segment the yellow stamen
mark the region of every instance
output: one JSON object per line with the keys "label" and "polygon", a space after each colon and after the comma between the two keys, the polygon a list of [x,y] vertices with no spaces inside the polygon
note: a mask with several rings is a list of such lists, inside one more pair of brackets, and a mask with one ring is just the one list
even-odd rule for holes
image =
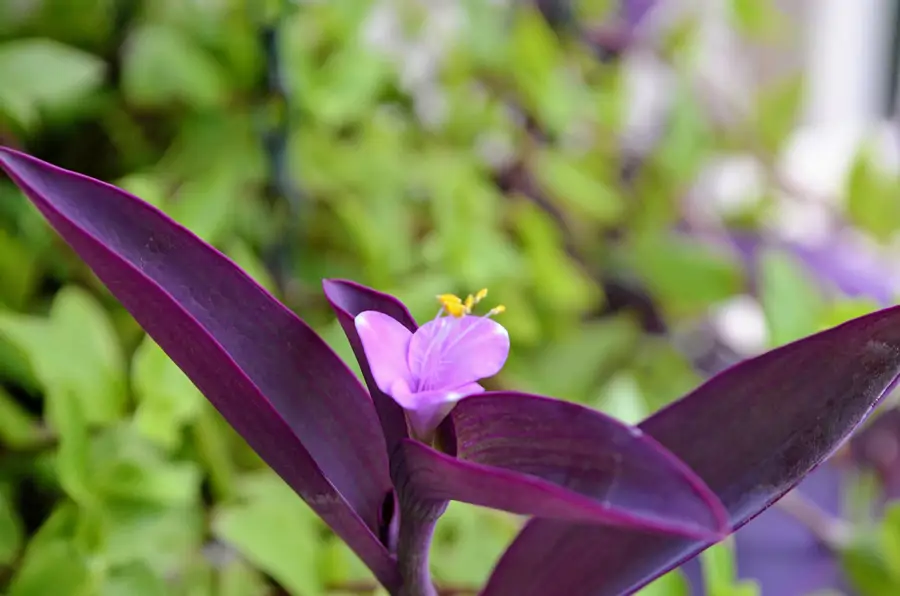
{"label": "yellow stamen", "polygon": [[437,299],[440,304],[444,306],[449,303],[453,303],[458,304],[462,302],[458,296],[451,294],[442,294],[437,296]]}
{"label": "yellow stamen", "polygon": [[[473,307],[486,297],[488,293],[488,289],[482,289],[474,295],[469,295],[463,300],[459,296],[452,294],[441,294],[436,297],[443,310],[453,317],[458,318],[471,314]],[[491,316],[505,312],[505,306],[499,305],[488,312],[486,316]]]}
{"label": "yellow stamen", "polygon": [[456,318],[460,318],[468,314],[469,310],[464,304],[460,303],[448,303],[444,305],[444,306],[448,313],[452,316]]}

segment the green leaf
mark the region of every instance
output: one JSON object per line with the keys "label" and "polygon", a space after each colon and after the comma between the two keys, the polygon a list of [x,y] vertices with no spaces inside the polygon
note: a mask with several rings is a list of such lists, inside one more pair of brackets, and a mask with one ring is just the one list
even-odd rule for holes
{"label": "green leaf", "polygon": [[139,403],[133,421],[141,434],[165,449],[172,450],[181,445],[183,428],[197,418],[204,403],[204,398],[193,384],[149,336],[145,337],[134,354],[131,370],[132,376],[132,386]]}
{"label": "green leaf", "polygon": [[594,174],[599,168],[578,163],[557,151],[545,150],[535,155],[534,172],[538,182],[557,203],[572,210],[575,217],[584,217],[601,224],[611,224],[617,222],[624,214],[624,206],[620,197],[606,181],[598,179]]}
{"label": "green leaf", "polygon": [[477,586],[483,585],[492,567],[517,532],[520,524],[510,515],[457,502],[451,502],[447,510],[438,522],[432,547],[432,566],[435,578],[439,582],[443,581],[457,585],[470,585],[477,590]]}
{"label": "green leaf", "polygon": [[896,583],[900,586],[900,504],[894,503],[888,505],[885,511],[881,527],[881,541],[882,553],[888,570]]}
{"label": "green leaf", "polygon": [[533,294],[557,312],[584,312],[599,300],[599,290],[583,270],[571,260],[563,248],[559,229],[547,214],[531,203],[520,203],[512,213],[514,223],[522,244],[522,251],[525,255],[533,287]]}
{"label": "green leaf", "polygon": [[0,228],[0,278],[3,282],[0,286],[0,303],[5,304],[15,309],[22,308],[34,289],[39,280],[39,261],[33,250],[29,249],[26,245]]}
{"label": "green leaf", "polygon": [[799,111],[805,96],[806,88],[805,79],[801,76],[792,76],[777,82],[762,90],[758,97],[753,126],[759,136],[760,141],[766,151],[775,154],[781,147],[786,139],[794,130],[797,123]]}
{"label": "green leaf", "polygon": [[243,561],[237,560],[226,565],[219,573],[219,589],[216,596],[265,596],[270,592],[270,588],[261,574]]}
{"label": "green leaf", "polygon": [[825,310],[825,302],[821,292],[812,280],[807,270],[790,254],[772,250],[766,250],[761,254],[758,265],[759,277],[759,296],[768,324],[771,346],[779,346],[819,331]]}
{"label": "green leaf", "polygon": [[647,403],[635,378],[630,373],[619,373],[611,379],[603,389],[599,405],[599,410],[627,424],[637,424],[643,420],[650,414]]}
{"label": "green leaf", "polygon": [[751,581],[738,581],[734,551],[734,539],[728,539],[709,548],[700,555],[701,564],[706,592],[709,596],[762,596],[758,585]]}
{"label": "green leaf", "polygon": [[880,308],[876,301],[865,299],[840,299],[828,304],[818,327],[822,330],[828,329],[865,315],[872,313]]}
{"label": "green leaf", "polygon": [[9,116],[22,127],[32,127],[37,121],[40,111],[59,109],[75,105],[102,84],[105,68],[103,61],[95,56],[49,39],[20,39],[3,43],[0,47],[0,79],[3,83],[0,87],[0,111]]}
{"label": "green leaf", "polygon": [[171,217],[188,228],[207,242],[217,244],[230,234],[234,220],[242,172],[235,169],[229,158],[210,163],[207,169],[186,180],[175,195],[166,203],[165,209]]}
{"label": "green leaf", "polygon": [[743,275],[735,257],[699,242],[670,235],[644,234],[629,245],[621,256],[626,266],[635,271],[668,312],[676,316],[685,316],[702,313],[709,307],[738,293],[743,285]]}
{"label": "green leaf", "polygon": [[574,124],[575,118],[586,104],[588,96],[583,84],[577,80],[571,71],[571,65],[567,65],[556,35],[545,20],[535,8],[516,10],[516,19],[512,27],[508,60],[504,71],[511,74],[515,86],[528,110],[551,133],[562,134]]}
{"label": "green leaf", "polygon": [[34,417],[30,414],[0,385],[0,443],[14,449],[26,448],[40,442],[44,435]]}
{"label": "green leaf", "polygon": [[171,103],[183,102],[189,106],[199,108],[211,108],[222,104],[228,95],[227,79],[218,62],[192,39],[179,29],[156,24],[147,24],[131,32],[124,52],[122,86],[127,101],[143,107],[163,107]]}
{"label": "green leaf", "polygon": [[897,593],[900,588],[900,584],[892,577],[891,573],[887,568],[878,548],[864,543],[860,543],[846,550],[841,558],[842,567],[851,585],[860,596],[880,596]]}
{"label": "green leaf", "polygon": [[102,513],[103,535],[100,549],[97,554],[102,563],[111,568],[139,563],[148,567],[154,574],[166,577],[181,571],[199,549],[204,539],[205,527],[204,512],[198,507],[181,507],[163,508],[152,506],[129,504],[109,504]]}
{"label": "green leaf", "polygon": [[194,461],[172,461],[165,459],[161,451],[138,435],[128,432],[128,427],[118,427],[100,434],[93,439],[91,446],[91,482],[93,487],[107,499],[123,500],[132,503],[165,506],[189,506],[198,503],[201,479],[200,469]]}
{"label": "green leaf", "polygon": [[691,596],[691,591],[689,583],[681,571],[676,569],[662,576],[637,592],[637,596]]}
{"label": "green leaf", "polygon": [[654,338],[645,336],[633,364],[633,372],[651,413],[679,398],[692,390],[703,381],[685,354],[675,348],[669,338]]}
{"label": "green leaf", "polygon": [[48,417],[53,421],[59,436],[59,445],[56,455],[55,464],[60,485],[72,499],[80,505],[93,509],[97,503],[92,484],[90,450],[88,430],[81,404],[69,391],[56,391],[47,395]]}
{"label": "green leaf", "polygon": [[738,32],[742,33],[752,39],[771,41],[775,35],[784,31],[786,23],[783,11],[773,0],[731,0],[730,4],[732,20],[736,24]]}
{"label": "green leaf", "polygon": [[250,562],[273,577],[295,596],[317,594],[323,592],[317,563],[319,522],[307,506],[275,475],[268,471],[245,477],[242,487],[243,500],[220,507],[216,512],[212,526],[213,534],[236,549]]}
{"label": "green leaf", "polygon": [[0,484],[0,566],[8,565],[15,560],[23,543],[23,527],[17,511],[15,509],[10,497],[10,491]]}
{"label": "green leaf", "polygon": [[704,583],[708,591],[712,593],[717,593],[722,590],[727,591],[731,586],[737,577],[736,566],[734,558],[734,545],[732,539],[713,546],[702,553],[700,557]]}
{"label": "green leaf", "polygon": [[50,594],[57,596],[90,596],[90,582],[88,563],[72,544],[61,540],[54,540],[40,545],[36,548],[29,548],[21,565],[10,583],[8,596],[46,596]]}
{"label": "green leaf", "polygon": [[121,417],[127,400],[124,357],[113,326],[107,314],[89,293],[74,286],[67,286],[56,294],[48,318],[0,312],[0,334],[25,354],[45,392],[65,394],[79,401],[81,411],[90,424],[108,424]]}
{"label": "green leaf", "polygon": [[887,241],[900,227],[900,178],[895,174],[884,171],[875,162],[872,152],[868,149],[863,149],[856,157],[847,180],[847,209],[851,221],[880,240]]}
{"label": "green leaf", "polygon": [[108,575],[100,591],[98,596],[165,596],[169,593],[164,579],[143,563],[135,562],[112,570]]}
{"label": "green leaf", "polygon": [[630,317],[613,317],[583,324],[564,335],[556,337],[533,357],[522,363],[519,370],[509,371],[522,379],[522,388],[565,399],[585,402],[595,395],[599,385],[629,357],[640,337],[640,329]]}
{"label": "green leaf", "polygon": [[364,119],[371,114],[382,90],[390,80],[391,68],[383,54],[373,50],[364,43],[350,41],[328,59],[319,69],[319,74],[311,89],[302,85],[296,90],[298,95],[305,98],[317,119],[330,126],[337,127]]}

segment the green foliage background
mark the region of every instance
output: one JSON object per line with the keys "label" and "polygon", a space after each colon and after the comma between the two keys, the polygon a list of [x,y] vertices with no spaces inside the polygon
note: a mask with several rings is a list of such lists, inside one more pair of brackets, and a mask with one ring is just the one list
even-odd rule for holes
{"label": "green foliage background", "polygon": [[[513,337],[513,357],[492,386],[523,389],[587,403],[634,423],[703,380],[669,336],[656,333],[637,309],[609,310],[609,280],[640,288],[672,329],[691,324],[716,304],[749,288],[737,257],[668,232],[681,219],[681,198],[704,164],[719,150],[738,147],[771,156],[791,129],[803,84],[793,79],[761,93],[752,116],[731,130],[718,130],[685,83],[680,86],[670,124],[633,179],[621,175],[630,158],[619,145],[627,97],[620,63],[600,61],[586,45],[553,32],[533,7],[472,0],[450,3],[461,23],[435,52],[437,66],[425,85],[410,85],[416,64],[441,37],[419,2],[399,2],[400,34],[381,40],[371,32],[384,10],[368,0],[287,3],[235,0],[36,0],[0,3],[0,142],[123,187],[161,208],[230,256],[305,318],[354,366],[349,348],[320,293],[321,277],[348,277],[399,296],[420,320],[433,316],[435,294],[491,288],[490,301],[507,305],[502,321]],[[222,421],[193,386],[64,246],[10,183],[0,183],[0,587],[10,596],[258,595],[280,590],[295,595],[339,594],[371,583],[367,572]],[[481,584],[520,522],[495,513],[454,505],[441,522],[434,549],[435,575],[442,585],[473,590]],[[774,343],[783,343],[872,308],[867,303],[825,303],[786,255],[774,254],[765,267],[761,295]],[[900,221],[886,182],[860,162],[849,207],[854,219],[884,238]],[[767,2],[734,1],[734,22],[747,36],[777,37],[780,23]],[[678,76],[685,79],[694,30],[688,17],[655,48]],[[736,584],[726,544],[708,556],[708,581],[717,594],[753,592],[753,585]],[[262,31],[277,27],[284,89],[267,82]],[[646,590],[649,595],[687,594],[681,577],[672,574]],[[580,19],[603,19],[611,2],[576,2]],[[771,206],[768,189],[755,211],[738,215],[735,223],[751,227]],[[283,128],[288,135],[284,154],[266,149],[266,136]]]}

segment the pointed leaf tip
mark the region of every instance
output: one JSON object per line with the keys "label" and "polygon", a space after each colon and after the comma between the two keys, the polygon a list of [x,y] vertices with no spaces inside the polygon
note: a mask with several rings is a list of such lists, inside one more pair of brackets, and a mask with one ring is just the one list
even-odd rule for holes
{"label": "pointed leaf tip", "polygon": [[396,565],[378,539],[380,509],[391,488],[383,439],[370,401],[363,388],[338,356],[304,323],[228,259],[151,205],[113,186],[52,165],[13,150],[0,147],[0,165],[65,240],[263,459],[329,523],[388,586],[397,581]]}
{"label": "pointed leaf tip", "polygon": [[[718,375],[687,396],[646,420],[639,427],[687,464],[718,495],[728,511],[732,528],[739,528],[787,492],[837,448],[864,419],[895,384],[900,372],[900,306],[868,315],[746,361]],[[575,596],[615,596],[632,592],[705,549],[711,543],[675,537],[644,534],[620,528],[592,526],[565,521],[537,519],[529,522],[498,563],[483,596],[532,595],[563,593]]]}
{"label": "pointed leaf tip", "polygon": [[719,500],[685,465],[641,431],[577,404],[521,393],[491,392],[463,399],[451,415],[457,437],[457,460],[416,442],[406,441],[401,450],[409,480],[421,500],[456,500],[527,515],[635,528],[646,531],[678,534],[711,541],[723,537],[729,529],[727,515]]}
{"label": "pointed leaf tip", "polygon": [[356,316],[367,311],[374,311],[382,313],[397,321],[411,332],[415,332],[418,326],[406,307],[402,302],[390,295],[367,287],[353,281],[337,279],[324,279],[323,290],[341,325],[356,356],[371,396],[375,404],[385,437],[388,453],[392,453],[401,440],[409,436],[403,410],[392,398],[380,390],[373,376],[360,338],[354,323]]}

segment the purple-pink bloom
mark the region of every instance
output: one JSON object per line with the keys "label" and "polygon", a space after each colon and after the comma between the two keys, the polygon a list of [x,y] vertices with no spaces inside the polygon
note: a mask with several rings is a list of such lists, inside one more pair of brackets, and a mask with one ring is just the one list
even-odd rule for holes
{"label": "purple-pink bloom", "polygon": [[486,316],[439,316],[413,332],[392,317],[377,311],[366,311],[356,316],[355,325],[375,381],[379,389],[391,397],[405,410],[410,427],[416,437],[427,438],[458,401],[464,397],[485,391],[476,381],[494,375],[501,370],[507,359],[510,347],[509,335],[504,327]]}

